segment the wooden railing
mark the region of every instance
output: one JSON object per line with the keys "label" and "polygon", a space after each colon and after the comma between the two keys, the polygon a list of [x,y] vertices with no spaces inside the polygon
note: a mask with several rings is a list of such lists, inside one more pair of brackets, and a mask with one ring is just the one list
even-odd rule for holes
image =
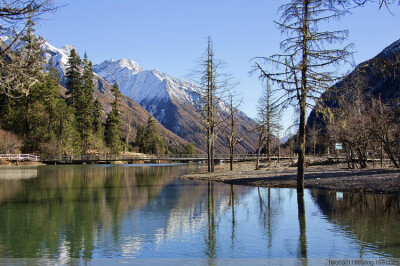
{"label": "wooden railing", "polygon": [[[122,154],[120,155],[100,154],[98,155],[66,155],[46,156],[42,157],[42,161],[63,162],[74,162],[81,161],[79,162],[90,161],[136,161],[141,160],[145,161],[152,160],[179,161],[199,161],[208,159],[206,154],[185,154],[151,155],[140,154],[136,155],[130,155]],[[256,160],[257,155],[251,154],[235,154],[234,160]],[[216,154],[214,157],[215,160],[229,160],[230,158],[229,154]],[[265,159],[269,157],[265,155],[261,155],[259,159]],[[273,159],[277,159],[277,157],[270,157]]]}
{"label": "wooden railing", "polygon": [[[198,161],[207,160],[207,154],[187,154],[149,155],[143,154],[129,155],[125,154],[117,155],[104,154],[88,155],[66,155],[40,156],[29,154],[0,154],[0,160],[16,161],[57,162],[93,162],[100,161],[98,162],[125,161],[146,161],[153,160],[176,161]],[[234,160],[236,161],[241,160],[245,161],[256,160],[257,155],[253,154],[234,154]],[[215,160],[229,160],[230,158],[229,154],[217,154],[213,156]],[[269,158],[265,155],[261,155],[260,158],[262,160]],[[276,161],[277,157],[276,156],[272,156],[271,159]],[[284,155],[279,158],[283,159]]]}
{"label": "wooden railing", "polygon": [[40,156],[38,156],[30,154],[0,154],[0,160],[17,161],[35,161],[37,162],[41,160]]}

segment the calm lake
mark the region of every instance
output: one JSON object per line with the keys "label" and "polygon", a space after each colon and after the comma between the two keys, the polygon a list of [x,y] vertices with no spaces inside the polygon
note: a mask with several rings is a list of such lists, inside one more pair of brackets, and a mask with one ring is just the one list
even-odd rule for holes
{"label": "calm lake", "polygon": [[98,258],[279,258],[400,258],[400,205],[399,196],[305,190],[304,200],[298,198],[295,189],[272,189],[180,180],[178,176],[200,170],[198,165],[147,166],[133,165],[75,165],[71,166],[51,166],[0,168],[0,258],[55,258],[60,259],[77,258],[86,262]]}

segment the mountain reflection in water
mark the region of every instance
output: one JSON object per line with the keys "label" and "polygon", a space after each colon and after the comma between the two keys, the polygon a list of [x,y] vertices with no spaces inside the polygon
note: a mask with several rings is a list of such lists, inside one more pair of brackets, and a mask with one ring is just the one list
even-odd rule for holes
{"label": "mountain reflection in water", "polygon": [[291,258],[396,257],[400,257],[399,196],[340,193],[306,190],[303,196],[297,195],[296,190],[261,188],[228,185],[217,183],[186,181],[176,178],[181,175],[199,170],[197,165],[164,166],[117,166],[73,165],[67,166],[49,166],[37,167],[37,178],[0,180],[0,257],[19,258],[79,258],[86,261],[95,258],[208,258],[211,265],[216,258]]}

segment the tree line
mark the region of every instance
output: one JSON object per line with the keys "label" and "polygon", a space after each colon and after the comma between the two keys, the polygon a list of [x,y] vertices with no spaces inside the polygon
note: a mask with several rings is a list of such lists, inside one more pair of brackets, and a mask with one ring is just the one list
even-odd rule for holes
{"label": "tree line", "polygon": [[[95,86],[94,81],[93,66],[86,53],[82,61],[75,49],[70,50],[66,72],[66,91],[60,84],[58,70],[54,67],[52,57],[47,63],[42,56],[42,47],[44,40],[34,35],[34,22],[28,18],[26,29],[21,36],[10,36],[11,50],[5,42],[1,43],[0,69],[1,73],[0,88],[0,152],[7,153],[37,153],[47,155],[62,154],[119,153],[123,150],[132,150],[132,144],[125,135],[125,142],[122,134],[121,123],[121,93],[116,83],[111,90],[113,97],[109,114],[105,115],[101,101],[96,97],[94,92]],[[168,153],[168,146],[159,135],[155,127],[155,121],[150,117],[145,132],[145,138],[143,138],[143,126],[137,125],[138,131],[136,145],[141,152],[150,153]]]}
{"label": "tree line", "polygon": [[7,152],[14,152],[18,149],[23,152],[37,152],[43,154],[83,154],[107,149],[111,152],[120,152],[122,145],[122,137],[119,104],[121,94],[116,83],[113,88],[114,100],[111,105],[112,109],[104,124],[102,103],[94,95],[94,88],[92,64],[85,53],[83,61],[73,48],[70,53],[66,75],[67,80],[66,91],[64,97],[59,80],[58,71],[54,68],[52,58],[44,70],[46,63],[42,57],[42,51],[43,39],[36,37],[33,30],[34,23],[29,19],[26,33],[18,39],[17,46],[1,57],[2,87],[0,98],[1,128],[16,135],[15,141],[20,142]]}

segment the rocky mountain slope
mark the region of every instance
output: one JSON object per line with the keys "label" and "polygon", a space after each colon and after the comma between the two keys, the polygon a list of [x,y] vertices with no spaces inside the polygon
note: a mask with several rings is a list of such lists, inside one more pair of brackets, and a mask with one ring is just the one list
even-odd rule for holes
{"label": "rocky mountain slope", "polygon": [[[94,65],[95,82],[96,86],[95,95],[101,100],[105,114],[110,111],[110,103],[113,99],[110,89],[112,84],[117,82],[123,95],[123,126],[125,136],[130,123],[133,129],[129,140],[134,141],[136,134],[136,125],[141,124],[146,125],[148,117],[152,115],[158,122],[159,133],[173,145],[182,147],[188,141],[194,143],[199,150],[206,150],[206,139],[198,108],[200,101],[200,89],[193,84],[189,82],[172,77],[157,70],[145,71],[135,62],[129,59],[108,60],[99,65]],[[244,138],[236,147],[236,151],[240,153],[255,152],[257,139],[255,134],[250,132],[254,127],[255,123],[242,112],[238,111],[237,116],[237,135]],[[69,54],[73,46],[67,45],[59,49],[46,42],[42,47],[46,62],[52,61],[59,74],[61,85],[65,87],[67,81],[65,77]],[[228,153],[228,148],[224,135],[221,133],[217,137],[216,152]],[[219,103],[219,109],[224,110],[224,101]],[[7,37],[3,36],[1,41],[8,42]]]}
{"label": "rocky mountain slope", "polygon": [[[359,87],[366,96],[370,97],[379,98],[385,102],[396,104],[400,101],[400,39],[387,47],[375,57],[360,64],[350,74],[343,78],[343,80],[334,85],[330,90],[322,95],[322,102],[327,106],[331,108],[337,107],[338,103],[335,99],[335,97],[340,96],[346,88],[352,88]],[[307,127],[310,128],[316,123],[324,128],[324,123],[321,118],[320,114],[313,110],[308,119]]]}
{"label": "rocky mountain slope", "polygon": [[[132,129],[128,139],[133,142],[136,137],[136,125],[146,125],[147,123],[148,117],[152,115],[136,102],[129,97],[122,95],[122,107],[121,105],[122,112],[123,135],[127,137],[129,125],[130,124]],[[61,86],[66,84],[65,73],[69,54],[73,46],[65,46],[60,49],[58,49],[46,42],[43,46],[43,54],[46,61],[52,60],[54,65],[59,73]],[[111,110],[110,104],[113,100],[111,89],[112,85],[95,73],[95,97],[97,97],[103,105],[104,113],[108,114]],[[156,126],[159,133],[169,144],[170,147],[176,147],[181,150],[187,142],[183,139],[172,132],[159,123],[157,121]]]}
{"label": "rocky mountain slope", "polygon": [[[153,115],[159,122],[174,133],[188,141],[192,142],[198,147],[204,150],[206,146],[205,136],[198,108],[201,98],[200,89],[192,83],[179,79],[170,76],[157,70],[143,70],[135,61],[128,59],[122,59],[117,61],[113,60],[108,60],[98,65],[94,65],[94,72],[112,84],[116,81],[121,89],[122,93],[130,97],[137,102]],[[237,152],[242,153],[256,151],[256,135],[248,132],[254,127],[254,121],[247,117],[243,112],[239,112],[237,116],[239,126],[237,131],[239,136],[245,136],[244,140],[237,145]],[[217,152],[228,152],[225,137],[219,133],[217,140]],[[220,101],[219,108],[224,109],[224,103]]]}

